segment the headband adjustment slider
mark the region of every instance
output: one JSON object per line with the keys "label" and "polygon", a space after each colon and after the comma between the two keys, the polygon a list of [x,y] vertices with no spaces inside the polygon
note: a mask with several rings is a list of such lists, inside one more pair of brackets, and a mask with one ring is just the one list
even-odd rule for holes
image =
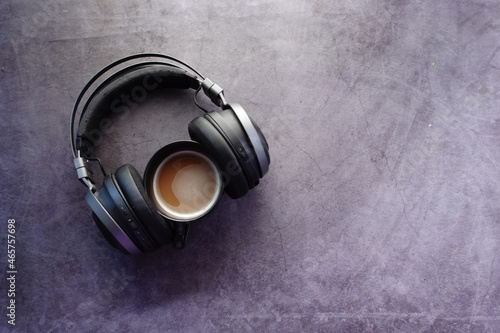
{"label": "headband adjustment slider", "polygon": [[216,105],[220,107],[225,105],[227,104],[224,97],[223,93],[223,89],[218,85],[214,83],[210,80],[210,79],[206,78],[202,81],[201,85],[206,96],[208,96],[212,102]]}
{"label": "headband adjustment slider", "polygon": [[74,162],[74,166],[77,173],[78,179],[92,191],[95,187],[93,181],[93,173],[88,162],[85,158],[81,157],[78,157],[73,160]]}

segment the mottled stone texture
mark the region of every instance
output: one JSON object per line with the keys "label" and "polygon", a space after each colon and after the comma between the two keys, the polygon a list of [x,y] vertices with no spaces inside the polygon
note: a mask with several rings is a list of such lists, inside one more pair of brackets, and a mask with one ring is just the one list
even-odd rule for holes
{"label": "mottled stone texture", "polygon": [[[498,332],[500,325],[500,7],[498,1],[367,0],[313,1],[298,0],[262,1],[142,1],[8,0],[0,2],[0,182],[1,240],[0,327],[6,332]],[[152,254],[129,257],[110,247],[95,226],[84,198],[86,190],[75,178],[69,144],[69,117],[72,106],[83,85],[102,67],[123,56],[146,51],[170,54],[185,60],[225,89],[228,101],[241,103],[261,126],[269,142],[272,160],[270,171],[248,195],[235,201],[225,197],[212,214],[193,224],[187,248],[179,251],[167,246]],[[188,138],[187,123],[201,112],[193,105],[191,91],[164,93],[141,104],[136,111],[114,120],[113,128],[97,151],[109,171],[129,162],[141,172],[154,152],[171,141]],[[16,327],[7,324],[6,237],[8,218],[17,220]]]}

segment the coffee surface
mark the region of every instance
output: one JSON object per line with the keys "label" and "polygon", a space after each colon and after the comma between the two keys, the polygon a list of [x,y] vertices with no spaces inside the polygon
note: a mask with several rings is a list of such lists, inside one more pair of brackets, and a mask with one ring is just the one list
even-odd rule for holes
{"label": "coffee surface", "polygon": [[216,192],[216,175],[211,167],[205,159],[193,154],[182,154],[177,156],[173,156],[165,162],[159,171],[157,183],[158,191],[166,206],[167,210],[176,215],[190,215],[208,209],[213,203],[214,196]]}

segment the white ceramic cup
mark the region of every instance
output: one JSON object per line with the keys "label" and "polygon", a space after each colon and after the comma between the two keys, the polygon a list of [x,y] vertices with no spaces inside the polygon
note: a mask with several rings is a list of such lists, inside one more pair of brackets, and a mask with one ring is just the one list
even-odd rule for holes
{"label": "white ceramic cup", "polygon": [[218,202],[223,192],[222,178],[217,166],[198,143],[190,141],[178,141],[159,150],[148,163],[145,174],[145,186],[152,201],[161,215],[174,221],[189,222],[200,218],[208,213]]}

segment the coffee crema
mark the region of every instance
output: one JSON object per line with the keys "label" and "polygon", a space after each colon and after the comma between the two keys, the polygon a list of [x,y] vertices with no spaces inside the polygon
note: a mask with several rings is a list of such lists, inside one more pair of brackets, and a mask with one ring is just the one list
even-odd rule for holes
{"label": "coffee crema", "polygon": [[173,154],[166,158],[159,166],[154,177],[154,193],[158,203],[161,207],[167,217],[179,220],[185,220],[194,219],[206,213],[216,202],[220,194],[220,179],[215,166],[207,157],[197,152],[191,151],[182,151]]}

